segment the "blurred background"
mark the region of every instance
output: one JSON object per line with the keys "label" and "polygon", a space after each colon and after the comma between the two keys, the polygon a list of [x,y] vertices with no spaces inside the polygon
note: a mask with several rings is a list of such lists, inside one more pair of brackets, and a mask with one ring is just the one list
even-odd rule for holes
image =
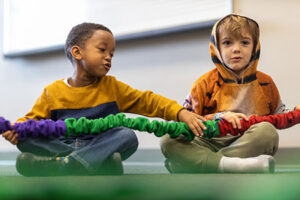
{"label": "blurred background", "polygon": [[[218,19],[232,12],[250,17],[257,21],[261,29],[261,58],[257,69],[272,76],[280,92],[283,101],[290,109],[300,103],[300,85],[297,81],[300,73],[300,65],[297,59],[300,42],[299,34],[300,28],[300,1],[296,0],[230,0],[216,0],[212,1],[204,0],[153,0],[149,1],[127,0],[114,0],[110,1],[84,0],[39,1],[29,0],[0,0],[0,111],[0,115],[13,122],[28,112],[46,85],[54,81],[71,75],[73,70],[63,51],[63,44],[70,28],[79,23],[86,21],[101,23],[109,27],[115,35],[117,40],[117,46],[110,75],[116,76],[120,80],[140,90],[149,90],[175,100],[182,104],[194,81],[203,74],[214,68],[209,52],[209,41],[212,24]],[[280,132],[280,147],[285,148],[300,147],[300,125]],[[159,149],[159,138],[147,133],[137,133],[140,143],[139,149]],[[17,151],[17,148],[0,137],[0,152]]]}

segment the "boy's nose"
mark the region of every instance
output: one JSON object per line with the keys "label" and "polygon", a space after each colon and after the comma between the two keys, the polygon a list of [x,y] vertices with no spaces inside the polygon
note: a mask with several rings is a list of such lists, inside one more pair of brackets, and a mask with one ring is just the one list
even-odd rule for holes
{"label": "boy's nose", "polygon": [[235,44],[234,46],[233,44],[233,49],[231,50],[235,53],[240,51],[240,45],[239,44]]}
{"label": "boy's nose", "polygon": [[104,60],[111,61],[112,57],[109,55],[108,55],[104,58],[106,59]]}

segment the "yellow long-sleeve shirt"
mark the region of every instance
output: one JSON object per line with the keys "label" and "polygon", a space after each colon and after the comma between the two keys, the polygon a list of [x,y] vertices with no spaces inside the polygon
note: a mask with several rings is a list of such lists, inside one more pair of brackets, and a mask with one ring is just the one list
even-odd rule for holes
{"label": "yellow long-sleeve shirt", "polygon": [[33,119],[38,120],[42,119],[63,120],[70,117],[80,118],[84,116],[90,119],[104,117],[110,114],[116,114],[120,112],[134,113],[151,117],[159,117],[168,120],[177,120],[177,114],[183,107],[177,103],[177,102],[156,94],[150,91],[143,92],[139,90],[135,89],[111,76],[105,76],[89,85],[84,87],[71,87],[62,80],[58,80],[47,86],[45,88],[43,92],[34,105],[31,111],[21,118],[16,121],[19,122],[23,122],[29,119]]}

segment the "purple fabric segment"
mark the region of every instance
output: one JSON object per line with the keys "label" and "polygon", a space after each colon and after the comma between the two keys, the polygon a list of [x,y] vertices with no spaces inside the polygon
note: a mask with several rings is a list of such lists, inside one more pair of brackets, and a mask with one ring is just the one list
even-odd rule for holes
{"label": "purple fabric segment", "polygon": [[49,119],[37,121],[30,119],[25,122],[21,123],[16,123],[14,126],[15,131],[18,133],[18,140],[22,141],[26,139],[28,137],[36,137],[40,136],[51,137],[55,137],[64,136],[66,132],[66,127],[65,122],[61,120],[55,121],[49,120]]}
{"label": "purple fabric segment", "polygon": [[12,129],[10,122],[2,117],[0,117],[0,134],[2,134],[2,133]]}

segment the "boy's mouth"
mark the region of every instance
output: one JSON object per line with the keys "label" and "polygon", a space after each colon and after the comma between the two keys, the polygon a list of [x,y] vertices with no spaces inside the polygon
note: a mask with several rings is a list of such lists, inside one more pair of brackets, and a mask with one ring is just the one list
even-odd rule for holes
{"label": "boy's mouth", "polygon": [[103,66],[108,70],[111,68],[111,64],[108,63]]}
{"label": "boy's mouth", "polygon": [[232,60],[230,61],[237,62],[238,62],[243,58],[239,57],[234,57],[230,59]]}

